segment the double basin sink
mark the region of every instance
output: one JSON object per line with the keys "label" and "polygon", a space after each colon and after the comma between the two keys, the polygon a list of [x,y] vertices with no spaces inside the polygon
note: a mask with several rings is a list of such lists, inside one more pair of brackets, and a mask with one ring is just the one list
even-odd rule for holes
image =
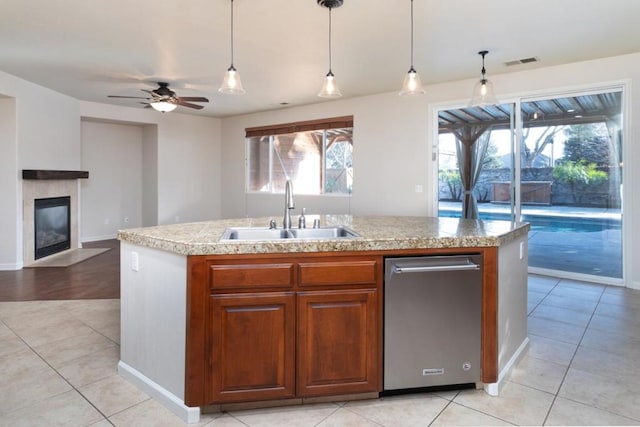
{"label": "double basin sink", "polygon": [[333,227],[277,229],[262,227],[241,227],[227,228],[219,240],[272,240],[295,239],[330,239],[353,238],[360,237],[360,235],[352,230],[344,226],[331,226]]}

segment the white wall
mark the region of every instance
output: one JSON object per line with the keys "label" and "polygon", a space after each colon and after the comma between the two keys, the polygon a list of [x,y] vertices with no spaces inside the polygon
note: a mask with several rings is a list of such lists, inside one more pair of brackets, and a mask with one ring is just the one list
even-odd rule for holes
{"label": "white wall", "polygon": [[[354,115],[354,184],[350,210],[354,214],[435,215],[435,194],[437,169],[431,159],[437,128],[435,112],[438,107],[463,107],[468,103],[475,80],[466,80],[428,86],[426,96],[411,98],[400,98],[396,92],[358,98],[334,101],[224,119],[222,127],[222,196],[224,201],[222,217],[241,217],[251,213],[257,195],[244,195],[244,129],[249,127],[348,115]],[[625,121],[628,130],[625,143],[625,164],[631,165],[640,160],[640,144],[633,143],[640,140],[640,124],[633,128],[633,123],[640,123],[640,97],[633,94],[633,84],[640,84],[640,54],[628,55],[560,66],[526,70],[507,74],[490,76],[500,100],[507,101],[519,96],[535,96],[626,83],[629,106]],[[640,197],[625,185],[625,218],[626,286],[640,288],[640,263],[631,264],[632,255],[640,253],[640,220],[629,213],[640,210]],[[624,183],[640,182],[640,168],[626,168],[624,172]],[[280,206],[281,195],[273,195],[274,202],[267,204],[272,210]],[[415,184],[423,186],[424,192],[415,193]],[[278,217],[281,213],[279,209],[271,214]],[[303,207],[298,200],[297,207]]]}
{"label": "white wall", "polygon": [[142,200],[142,226],[152,226],[158,224],[158,143],[158,136],[157,125],[148,125],[143,128],[143,142],[142,147],[143,151],[142,158],[143,180],[142,185],[143,189]]}
{"label": "white wall", "polygon": [[81,209],[82,215],[80,235],[82,241],[90,241],[112,239],[116,237],[118,229],[142,226],[143,174],[143,128],[138,126],[82,120],[82,169],[90,172],[90,178],[81,180]]}
{"label": "white wall", "polygon": [[158,224],[165,224],[175,222],[188,222],[220,218],[221,207],[220,176],[220,120],[172,113],[164,116],[162,121],[158,125]]}
{"label": "white wall", "polygon": [[[144,167],[150,173],[144,176],[144,198],[149,196],[151,200],[145,200],[145,225],[155,225],[148,222],[157,217],[157,224],[164,224],[176,222],[186,222],[220,218],[220,204],[222,199],[220,193],[220,119],[182,114],[177,112],[162,114],[150,109],[124,107],[81,101],[80,105],[82,118],[88,119],[146,126],[143,133],[144,155],[143,163],[153,162],[152,157],[157,156],[156,169]],[[153,199],[152,192],[157,191],[156,203],[157,211],[153,207]],[[155,136],[157,147],[152,143]]]}
{"label": "white wall", "polygon": [[[2,147],[3,151],[0,157],[0,168],[3,178],[0,182],[0,194],[8,196],[0,210],[0,222],[3,227],[15,228],[8,239],[3,239],[0,254],[0,269],[14,269],[21,268],[23,264],[22,229],[22,188],[21,169],[47,169],[80,170],[80,129],[78,101],[74,99],[0,71],[0,96],[15,98],[15,108],[7,106],[10,101],[3,101],[3,112],[2,125],[8,132],[3,138]],[[13,138],[11,132],[15,134],[14,143],[9,141]],[[13,210],[17,204],[17,211]],[[13,126],[8,122],[13,121]]]}
{"label": "white wall", "polygon": [[0,206],[0,236],[3,236],[0,248],[0,270],[18,269],[16,251],[22,252],[22,228],[17,229],[17,224],[22,212],[21,204],[18,200],[19,189],[18,184],[19,171],[17,165],[16,105],[15,98],[0,98],[0,152],[2,156],[0,160],[0,194],[2,194],[2,202]]}

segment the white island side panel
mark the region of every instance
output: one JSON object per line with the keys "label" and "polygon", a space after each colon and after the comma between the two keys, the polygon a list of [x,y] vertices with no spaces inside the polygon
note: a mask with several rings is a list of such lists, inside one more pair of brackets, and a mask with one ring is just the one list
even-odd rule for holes
{"label": "white island side panel", "polygon": [[[121,361],[184,402],[185,376],[186,304],[186,291],[187,263],[186,256],[159,250],[121,242]],[[134,257],[137,257],[137,271],[134,270]]]}

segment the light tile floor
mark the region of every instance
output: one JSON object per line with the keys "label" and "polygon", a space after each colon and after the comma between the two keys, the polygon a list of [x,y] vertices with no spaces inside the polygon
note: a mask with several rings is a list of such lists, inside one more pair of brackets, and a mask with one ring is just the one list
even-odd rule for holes
{"label": "light tile floor", "polygon": [[[530,347],[516,367],[499,397],[492,397],[479,390],[416,394],[364,401],[328,403],[203,415],[200,425],[215,426],[368,426],[487,425],[640,425],[640,291],[531,275],[529,279],[529,325]],[[185,426],[178,418],[118,375],[116,369],[119,353],[119,300],[0,302],[0,426]]]}

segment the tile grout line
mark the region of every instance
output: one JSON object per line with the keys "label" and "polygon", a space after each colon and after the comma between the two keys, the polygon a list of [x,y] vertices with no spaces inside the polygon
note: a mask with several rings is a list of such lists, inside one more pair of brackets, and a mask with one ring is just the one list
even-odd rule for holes
{"label": "tile grout line", "polygon": [[[574,352],[571,358],[563,376],[559,386],[556,392],[554,393],[552,402],[542,423],[543,427],[545,425],[558,397],[572,364],[584,338],[588,330],[594,316],[596,312],[597,308],[601,301],[605,291],[608,285],[605,285],[602,290],[599,297],[597,302],[593,309],[591,314]],[[561,280],[555,285],[557,286],[562,280]]]}
{"label": "tile grout line", "polygon": [[453,399],[459,395],[460,391],[457,391],[455,395],[451,400],[447,399],[447,404],[442,408],[431,421],[428,425],[430,427],[433,425],[433,424],[448,407],[453,403]]}
{"label": "tile grout line", "polygon": [[[41,355],[16,332],[10,326],[3,322],[7,328],[13,332],[29,349],[33,353],[40,359],[51,369],[76,392],[90,405],[108,422],[112,425],[114,425],[104,413],[98,408],[77,388],[55,368]],[[60,393],[49,397],[56,397],[68,392],[67,390],[66,392]],[[86,326],[86,322],[81,322],[84,323]]]}

